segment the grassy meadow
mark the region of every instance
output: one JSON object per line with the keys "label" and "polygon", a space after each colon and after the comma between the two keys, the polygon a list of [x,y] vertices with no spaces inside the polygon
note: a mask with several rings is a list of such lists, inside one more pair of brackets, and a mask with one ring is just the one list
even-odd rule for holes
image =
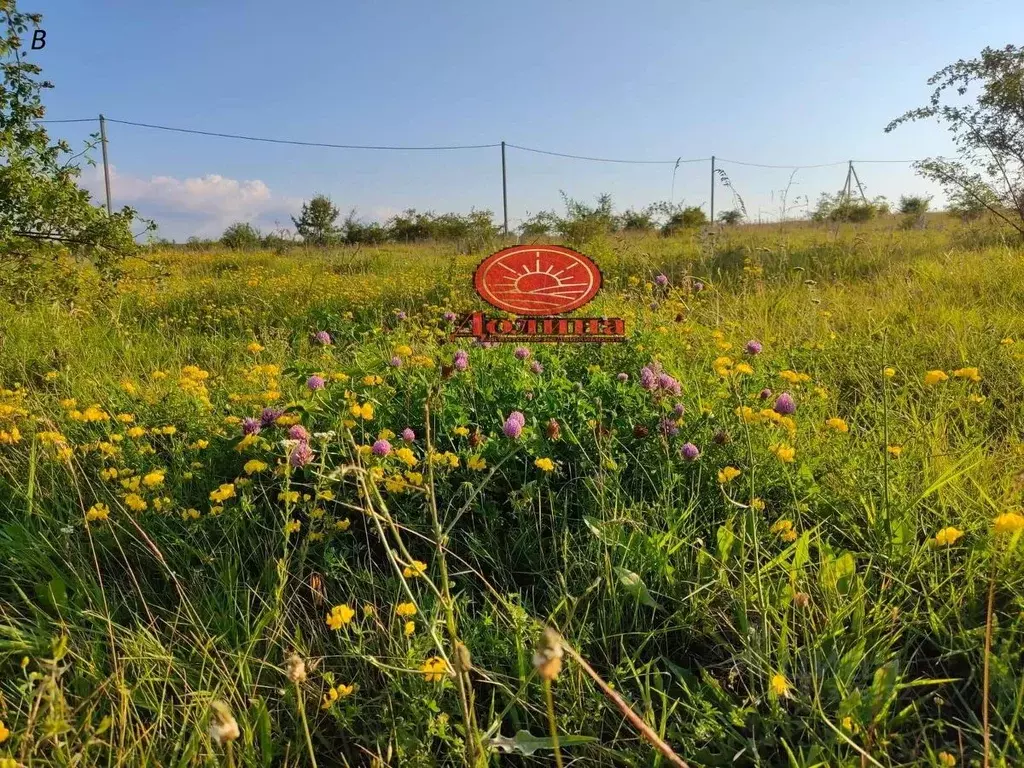
{"label": "grassy meadow", "polygon": [[483,308],[470,287],[472,270],[494,247],[468,254],[442,244],[280,253],[151,251],[131,262],[112,294],[83,269],[71,269],[66,299],[0,308],[0,766],[401,766],[468,765],[913,766],[1024,765],[1024,246],[935,216],[924,229],[900,229],[895,218],[835,229],[803,224],[729,228],[717,235],[607,236],[579,247],[602,266],[605,290],[579,314],[625,317],[630,342],[616,345],[481,345],[449,342],[447,313]]}

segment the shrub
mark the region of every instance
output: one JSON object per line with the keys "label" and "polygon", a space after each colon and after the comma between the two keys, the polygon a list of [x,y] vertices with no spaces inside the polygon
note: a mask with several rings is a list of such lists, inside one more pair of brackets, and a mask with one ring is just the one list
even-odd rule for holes
{"label": "shrub", "polygon": [[670,215],[668,219],[662,227],[662,234],[669,235],[681,230],[698,228],[707,224],[708,220],[707,216],[699,206],[687,206]]}
{"label": "shrub", "polygon": [[220,241],[222,245],[233,250],[253,250],[259,248],[261,244],[261,234],[252,225],[246,222],[238,222],[229,226],[222,235]]}
{"label": "shrub", "polygon": [[738,209],[732,209],[730,210],[722,211],[718,216],[718,220],[724,224],[729,225],[735,225],[741,222],[744,217],[742,212]]}

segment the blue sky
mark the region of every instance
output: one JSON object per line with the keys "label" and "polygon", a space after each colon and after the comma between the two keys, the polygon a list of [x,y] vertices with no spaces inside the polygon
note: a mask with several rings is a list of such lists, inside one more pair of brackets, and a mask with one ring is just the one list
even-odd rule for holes
{"label": "blue sky", "polygon": [[[702,158],[710,156],[767,164],[813,164],[854,159],[909,159],[952,151],[944,131],[922,123],[884,134],[888,120],[928,99],[927,78],[942,66],[991,46],[1023,42],[1009,36],[1024,27],[1024,3],[945,0],[761,2],[577,1],[348,3],[313,0],[283,4],[254,0],[139,2],[135,0],[18,0],[22,10],[43,12],[48,46],[31,55],[57,87],[46,95],[48,118],[108,117],[221,132],[337,143],[419,145],[507,142],[574,154],[643,159]],[[358,151],[270,145],[162,132],[115,124],[109,126],[115,204],[130,204],[159,222],[163,236],[216,235],[232,220],[250,220],[265,231],[286,223],[303,199],[323,191],[345,210],[354,207],[366,218],[382,218],[405,208],[466,211],[474,207],[501,211],[499,149],[436,153]],[[672,165],[604,165],[508,150],[510,219],[514,223],[531,213],[560,206],[559,190],[584,200],[609,191],[620,209],[668,198],[672,190]],[[777,216],[791,170],[754,168],[722,162],[753,218]],[[904,165],[860,164],[857,169],[869,195],[935,192]],[[707,207],[710,169],[704,162],[681,165],[675,179],[675,200]],[[798,171],[788,199],[837,190],[845,180],[845,166]],[[78,141],[95,126],[51,125],[52,134]],[[90,191],[102,190],[101,175],[90,169],[83,178]],[[715,208],[731,207],[730,191],[718,186]]]}

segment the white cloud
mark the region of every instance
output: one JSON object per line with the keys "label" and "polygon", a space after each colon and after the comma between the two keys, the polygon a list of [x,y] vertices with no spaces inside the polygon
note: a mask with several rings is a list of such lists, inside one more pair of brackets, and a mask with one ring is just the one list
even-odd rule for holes
{"label": "white cloud", "polygon": [[[191,235],[217,237],[227,225],[237,221],[245,221],[265,230],[291,225],[290,215],[299,211],[302,200],[277,195],[261,180],[237,180],[214,174],[182,179],[170,176],[153,176],[147,179],[118,173],[115,166],[111,166],[111,187],[114,206],[130,205],[142,216],[156,220],[159,227],[158,234],[181,240]],[[81,185],[99,201],[104,199],[103,170],[94,166],[82,174]]]}

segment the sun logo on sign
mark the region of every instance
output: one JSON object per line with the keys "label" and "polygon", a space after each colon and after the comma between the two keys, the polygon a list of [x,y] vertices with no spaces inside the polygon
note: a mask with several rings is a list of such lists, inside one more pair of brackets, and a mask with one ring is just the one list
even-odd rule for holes
{"label": "sun logo on sign", "polygon": [[516,314],[539,316],[566,313],[584,306],[595,296],[601,287],[602,277],[596,264],[583,255],[564,247],[549,245],[531,245],[506,248],[490,256],[479,265],[474,276],[474,285],[480,296],[496,308]]}

